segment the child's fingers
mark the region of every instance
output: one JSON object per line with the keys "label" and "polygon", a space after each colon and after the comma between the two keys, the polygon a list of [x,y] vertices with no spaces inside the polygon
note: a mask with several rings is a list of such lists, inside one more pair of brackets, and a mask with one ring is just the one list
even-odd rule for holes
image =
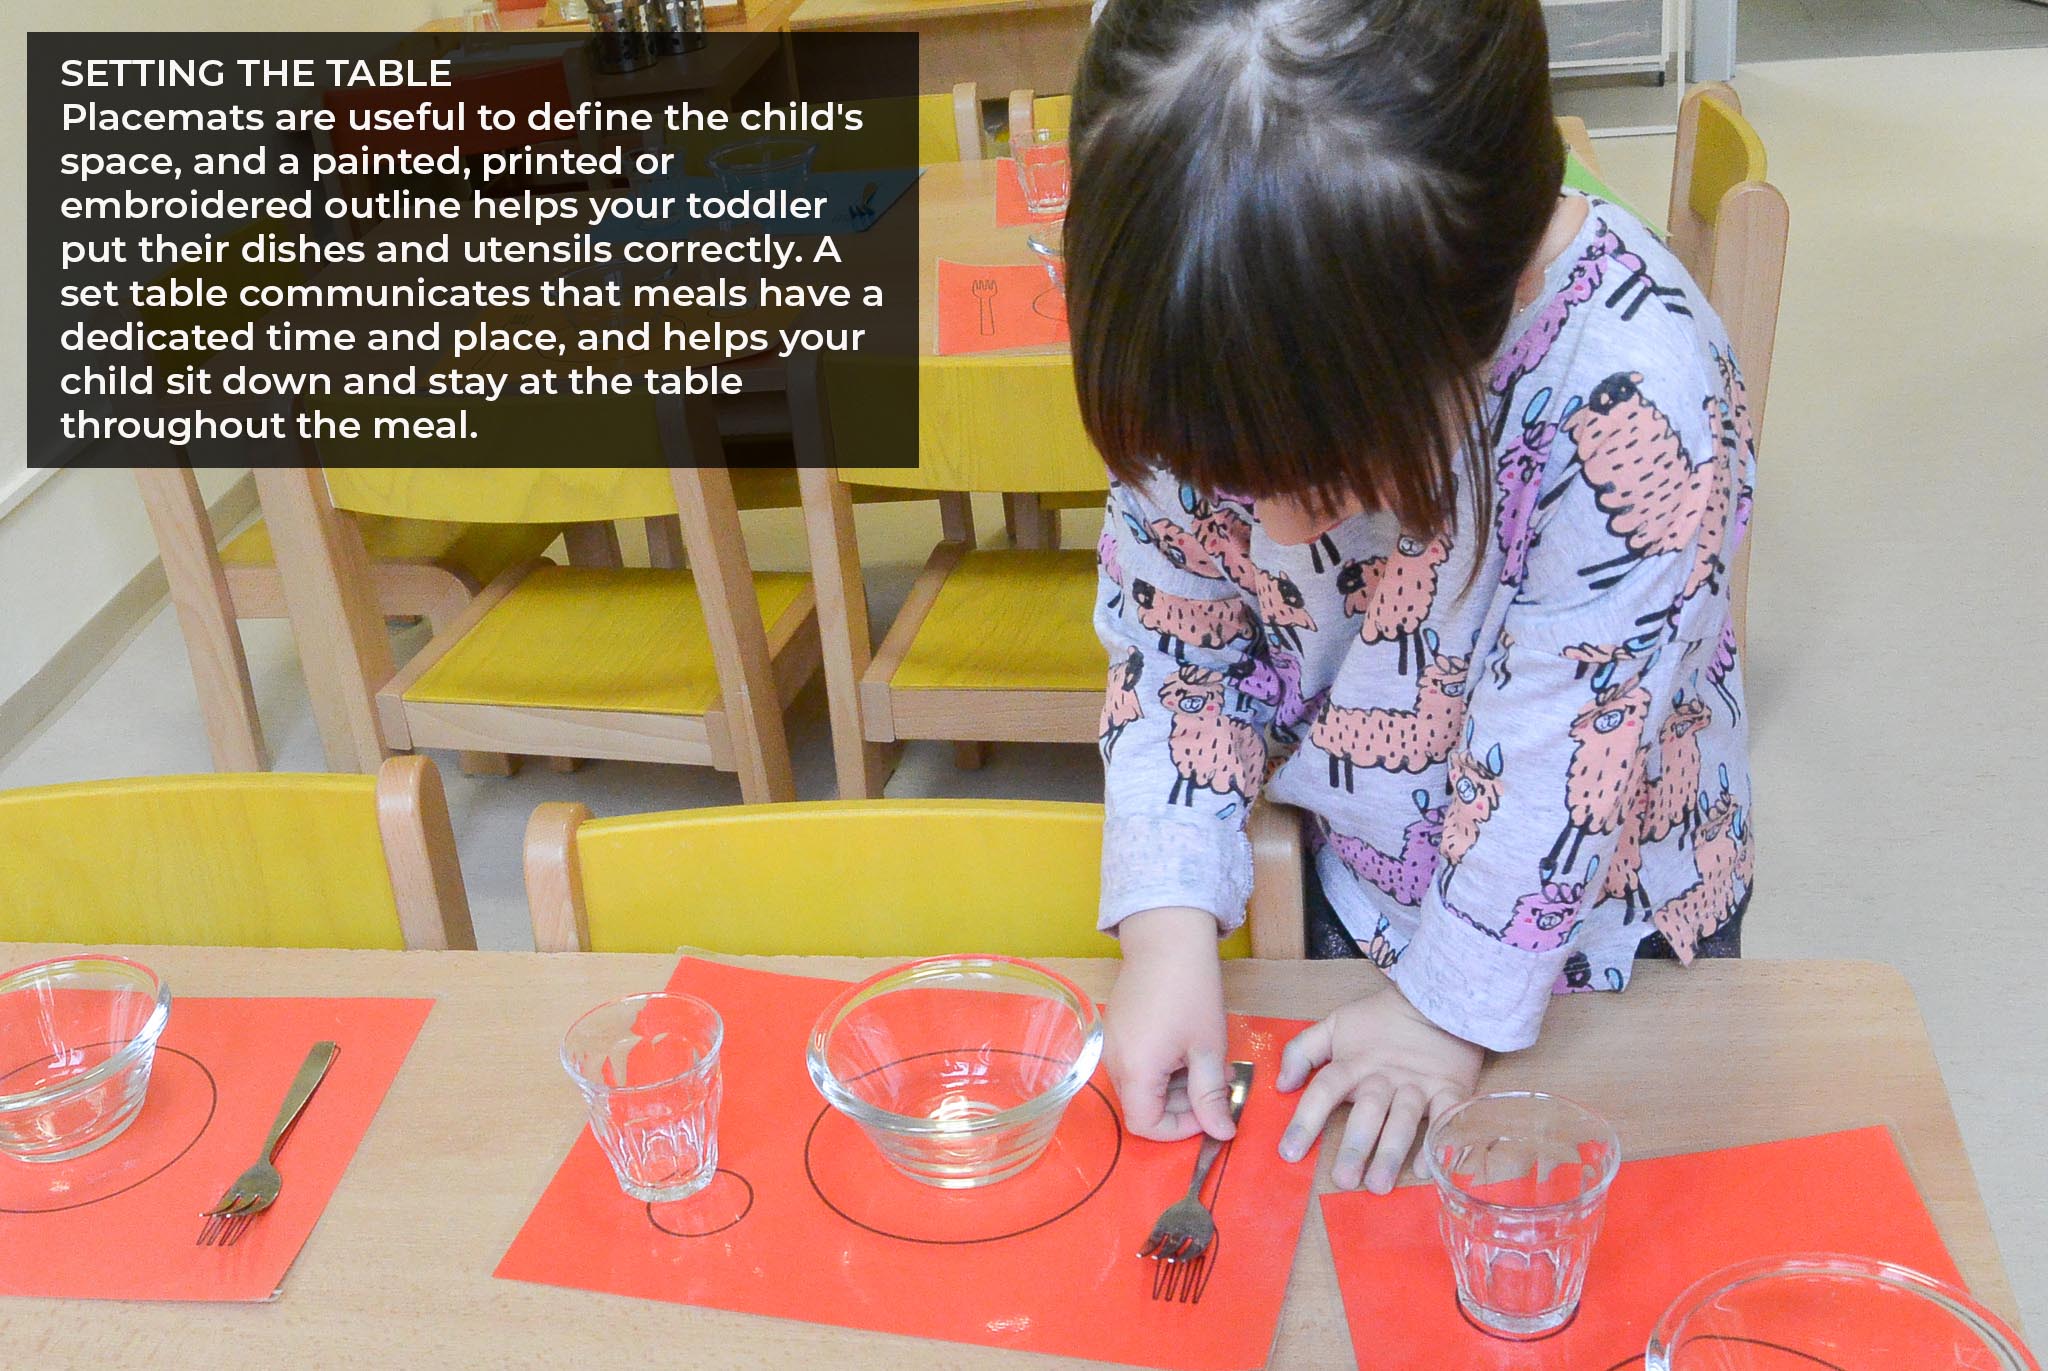
{"label": "child's fingers", "polygon": [[1334,1050],[1334,1036],[1330,1021],[1326,1018],[1305,1029],[1285,1045],[1275,1087],[1284,1093],[1300,1088],[1314,1070],[1331,1061]]}
{"label": "child's fingers", "polygon": [[1393,1188],[1414,1141],[1425,1107],[1424,1095],[1416,1085],[1404,1084],[1394,1092],[1371,1166],[1365,1178],[1366,1188],[1377,1194],[1386,1194]]}
{"label": "child's fingers", "polygon": [[1357,1189],[1362,1182],[1376,1140],[1380,1137],[1394,1091],[1392,1085],[1382,1075],[1368,1076],[1352,1093],[1352,1105],[1332,1171],[1332,1182],[1342,1189]]}
{"label": "child's fingers", "polygon": [[1331,1062],[1316,1073],[1303,1091],[1295,1113],[1280,1141],[1279,1150],[1282,1159],[1291,1162],[1300,1160],[1323,1130],[1332,1111],[1348,1095],[1358,1079],[1354,1069],[1342,1063]]}
{"label": "child's fingers", "polygon": [[1136,1136],[1158,1141],[1176,1141],[1201,1130],[1181,1091],[1173,1090],[1174,1071],[1152,1062],[1123,1060],[1119,1073],[1114,1078],[1127,1130]]}
{"label": "child's fingers", "polygon": [[1236,1125],[1230,1114],[1228,1080],[1222,1051],[1196,1048],[1189,1053],[1186,1093],[1190,1112],[1203,1131],[1215,1138],[1227,1140],[1234,1136]]}

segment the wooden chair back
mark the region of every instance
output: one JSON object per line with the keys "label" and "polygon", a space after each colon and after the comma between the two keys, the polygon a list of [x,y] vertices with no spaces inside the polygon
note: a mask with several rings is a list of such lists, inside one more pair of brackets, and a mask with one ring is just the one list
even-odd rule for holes
{"label": "wooden chair back", "polygon": [[439,772],[425,757],[402,757],[387,761],[376,775],[217,774],[95,781],[0,792],[0,905],[9,911],[10,936],[30,941],[363,948],[474,948],[473,929]]}
{"label": "wooden chair back", "polygon": [[[910,956],[991,951],[1030,957],[1114,955],[1115,941],[1095,931],[1103,816],[1100,805],[1036,801],[872,800],[703,809],[598,820],[579,804],[553,802],[536,809],[526,833],[525,872],[537,948],[542,951],[667,951],[686,945],[732,954]],[[1290,885],[1299,916],[1300,852],[1268,844],[1257,866],[1256,883],[1268,896],[1265,910],[1285,910]],[[1258,930],[1240,929],[1221,944],[1224,956],[1248,956]]]}

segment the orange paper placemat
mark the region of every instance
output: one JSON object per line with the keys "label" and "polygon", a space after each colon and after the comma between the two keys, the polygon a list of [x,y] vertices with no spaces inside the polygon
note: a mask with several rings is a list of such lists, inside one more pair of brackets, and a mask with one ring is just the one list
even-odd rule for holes
{"label": "orange paper placemat", "polygon": [[1157,1145],[1125,1135],[1103,1075],[1071,1103],[1051,1150],[1026,1173],[980,1191],[942,1191],[891,1171],[856,1127],[824,1104],[805,1072],[804,1049],[810,1026],[844,984],[685,959],[669,985],[714,1003],[726,1024],[719,1175],[705,1192],[675,1204],[651,1205],[626,1198],[586,1129],[495,1272],[501,1277],[905,1335],[1191,1371],[1247,1371],[1267,1361],[1308,1202],[1315,1161],[1282,1164],[1275,1149],[1294,1102],[1271,1091],[1281,1048],[1298,1026],[1277,1020],[1232,1017],[1232,1054],[1258,1064],[1239,1136],[1211,1177],[1220,1240],[1199,1302],[1162,1304],[1151,1299],[1154,1265],[1135,1256],[1158,1216],[1189,1184],[1197,1142]]}
{"label": "orange paper placemat", "polygon": [[[431,1000],[367,998],[174,999],[142,1110],[125,1132],[104,1146],[70,1162],[30,1164],[0,1156],[0,1250],[16,1256],[0,1262],[0,1295],[139,1300],[250,1301],[272,1299],[317,1222],[433,1005]],[[197,1247],[202,1214],[253,1160],[310,1047],[322,1039],[336,1042],[340,1052],[276,1157],[285,1184],[275,1204],[231,1248]]]}
{"label": "orange paper placemat", "polygon": [[1064,209],[1035,214],[1026,208],[1022,184],[1017,173],[1014,159],[1006,157],[999,159],[996,175],[996,223],[998,227],[1016,227],[1059,220],[1066,214]]}
{"label": "orange paper placemat", "polygon": [[1414,1185],[1382,1198],[1356,1192],[1324,1195],[1323,1208],[1360,1371],[1426,1366],[1439,1371],[1616,1371],[1640,1367],[1651,1329],[1674,1299],[1695,1281],[1739,1260],[1802,1252],[1835,1252],[1888,1260],[1958,1284],[1961,1280],[1888,1130],[1882,1126],[1772,1143],[1629,1162],[1622,1165],[1611,1189],[1604,1228],[1592,1254],[1580,1312],[1563,1330],[1537,1342],[1517,1343],[1490,1337],[1466,1320],[1456,1301],[1453,1273],[1439,1234],[1434,1187]]}
{"label": "orange paper placemat", "polygon": [[949,355],[984,352],[1025,346],[1063,344],[1070,341],[1063,296],[1054,288],[1047,270],[1037,265],[976,266],[941,260],[938,264],[938,354]]}

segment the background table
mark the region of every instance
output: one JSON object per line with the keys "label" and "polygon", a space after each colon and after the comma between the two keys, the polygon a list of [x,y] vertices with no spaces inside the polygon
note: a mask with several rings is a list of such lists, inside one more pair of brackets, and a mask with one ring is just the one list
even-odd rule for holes
{"label": "background table", "polygon": [[[668,956],[125,949],[161,972],[175,994],[426,995],[440,1000],[277,1303],[255,1307],[0,1301],[6,1346],[39,1368],[172,1367],[622,1367],[686,1364],[697,1370],[823,1365],[857,1371],[1055,1366],[1044,1358],[501,1281],[490,1274],[581,1127],[581,1105],[556,1061],[560,1033],[579,1012],[613,995],[660,987],[675,960]],[[1556,1003],[1540,1045],[1489,1065],[1485,1088],[1542,1086],[1575,1096],[1614,1119],[1632,1156],[1745,1143],[1882,1122],[1893,1125],[1945,1240],[1974,1292],[2007,1318],[2016,1311],[1918,1011],[1901,975],[1877,964],[1739,962],[1644,966],[1625,995],[1583,995]],[[1311,1207],[1272,1366],[1325,1369],[1353,1364],[1319,1205]],[[1232,1009],[1312,1018],[1385,981],[1360,963],[1236,962],[1224,968]],[[852,979],[881,965],[854,959],[744,959],[777,970]],[[1097,995],[1109,990],[1114,962],[1054,963]],[[55,947],[0,944],[6,966],[54,954]],[[1336,1139],[1332,1132],[1320,1157],[1324,1189]],[[190,1242],[183,1230],[136,1241]]]}

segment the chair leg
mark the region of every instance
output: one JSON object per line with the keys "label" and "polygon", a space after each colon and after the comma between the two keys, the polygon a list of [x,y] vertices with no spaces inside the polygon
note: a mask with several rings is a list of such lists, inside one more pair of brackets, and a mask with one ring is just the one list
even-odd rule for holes
{"label": "chair leg", "polygon": [[1037,495],[1011,493],[1003,496],[1006,531],[1012,548],[1036,550],[1050,547],[1047,513],[1041,500]]}
{"label": "chair leg", "polygon": [[618,568],[623,566],[623,556],[615,526],[607,521],[571,525],[564,530],[564,539],[572,566],[588,568]]}
{"label": "chair leg", "polygon": [[980,770],[987,762],[990,746],[984,741],[957,741],[953,743],[954,762],[957,769],[971,771]]}
{"label": "chair leg", "polygon": [[646,518],[644,525],[651,567],[663,569],[681,569],[688,565],[679,516],[671,515]]}
{"label": "chair leg", "polygon": [[459,755],[460,768],[464,775],[483,777],[509,777],[515,775],[520,768],[523,759],[515,755],[494,752],[462,751]]}
{"label": "chair leg", "polygon": [[550,770],[558,774],[572,774],[582,769],[587,763],[587,758],[554,756],[546,759]]}
{"label": "chair leg", "polygon": [[135,472],[158,544],[172,602],[186,647],[215,770],[228,771],[264,771],[268,761],[244,648],[240,638],[223,569],[214,546],[211,526],[196,479],[189,468],[138,468]]}

